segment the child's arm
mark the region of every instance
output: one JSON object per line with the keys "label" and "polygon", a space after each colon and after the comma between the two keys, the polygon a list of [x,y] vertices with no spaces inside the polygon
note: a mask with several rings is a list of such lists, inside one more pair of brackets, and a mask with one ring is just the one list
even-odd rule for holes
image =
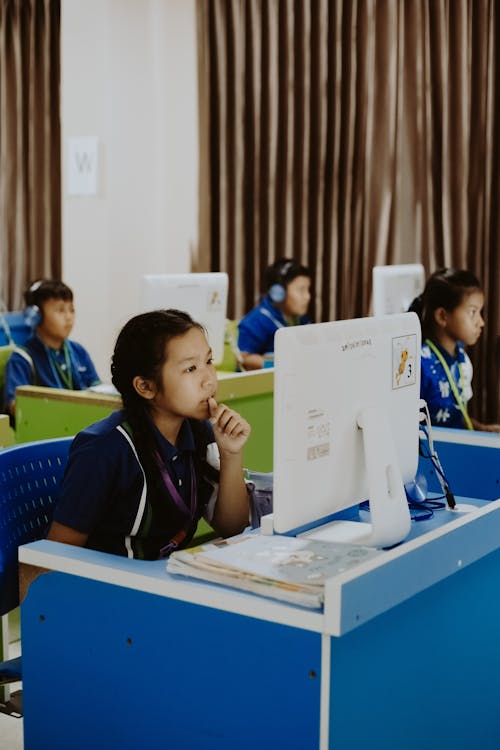
{"label": "child's arm", "polygon": [[264,359],[263,355],[245,352],[241,352],[241,365],[245,371],[260,369],[264,368]]}
{"label": "child's arm", "polygon": [[485,431],[489,432],[500,433],[500,424],[484,424],[473,418],[471,420],[474,430]]}
{"label": "child's arm", "polygon": [[8,359],[5,372],[4,401],[5,407],[13,417],[15,414],[15,391],[18,386],[33,384],[34,376],[34,367],[33,362],[29,354],[18,350],[14,350]]}
{"label": "child's arm", "polygon": [[223,404],[218,404],[213,397],[208,400],[210,417],[219,451],[220,457],[220,471],[219,492],[212,521],[213,525],[217,532],[224,536],[230,536],[240,532],[249,524],[249,510],[248,497],[243,475],[242,451],[251,431],[250,425],[236,412]]}
{"label": "child's arm", "polygon": [[50,527],[47,535],[47,539],[50,540],[81,547],[85,546],[88,538],[88,534],[80,532],[68,526],[62,524],[56,521],[53,521]]}

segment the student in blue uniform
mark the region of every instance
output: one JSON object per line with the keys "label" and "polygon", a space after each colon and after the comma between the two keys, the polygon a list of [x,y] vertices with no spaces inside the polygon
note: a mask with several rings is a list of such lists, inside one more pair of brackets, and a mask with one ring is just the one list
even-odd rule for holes
{"label": "student in blue uniform", "polygon": [[8,361],[5,374],[4,401],[5,410],[13,416],[15,412],[15,390],[20,385],[37,385],[58,388],[82,390],[101,382],[88,352],[78,343],[68,339],[74,324],[75,314],[72,290],[61,281],[49,280],[40,280],[33,283],[25,292],[26,309],[25,316],[28,323],[35,331],[22,347],[16,347]]}
{"label": "student in blue uniform", "polygon": [[445,427],[475,429],[500,432],[500,425],[480,423],[468,414],[467,404],[472,395],[472,365],[464,347],[475,345],[480,336],[484,325],[482,314],[484,298],[478,279],[471,273],[465,270],[441,269],[430,275],[422,294],[413,301],[410,309],[419,315],[422,327],[421,376],[421,397],[427,401],[432,424]]}
{"label": "student in blue uniform", "polygon": [[48,539],[142,559],[156,559],[186,545],[194,535],[199,518],[204,516],[221,536],[229,536],[240,532],[248,525],[249,511],[248,496],[243,474],[242,451],[251,428],[239,414],[216,401],[216,373],[204,328],[185,313],[175,310],[159,310],[135,316],[125,325],[117,339],[112,361],[112,382],[122,396],[123,409],[80,432],[72,443],[69,460]]}
{"label": "student in blue uniform", "polygon": [[308,268],[286,258],[281,258],[266,269],[265,282],[267,292],[257,306],[241,319],[239,324],[238,347],[241,354],[241,366],[246,370],[264,368],[266,360],[273,363],[274,343],[274,336],[279,327],[311,323],[306,314],[311,298],[311,274]]}

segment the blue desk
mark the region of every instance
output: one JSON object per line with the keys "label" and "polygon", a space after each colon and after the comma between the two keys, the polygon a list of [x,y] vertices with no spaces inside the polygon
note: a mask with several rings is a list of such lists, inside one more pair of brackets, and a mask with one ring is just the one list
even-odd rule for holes
{"label": "blue desk", "polygon": [[489,503],[476,501],[477,511],[463,516],[445,514],[414,527],[410,540],[352,571],[327,581],[324,610],[307,610],[226,588],[167,575],[164,562],[141,562],[44,541],[20,548],[20,562],[49,570],[34,581],[22,606],[23,682],[25,750],[99,750],[161,747],[240,750],[283,747],[287,750],[419,750],[426,748],[499,750],[500,718],[497,705],[500,692],[500,597],[500,500]]}
{"label": "blue desk", "polygon": [[[435,446],[452,491],[460,495],[472,496],[478,491],[483,499],[492,500],[500,497],[500,434],[476,431],[433,427],[433,437]],[[418,472],[427,478],[429,490],[440,493],[441,489],[434,470],[430,461],[420,457]]]}

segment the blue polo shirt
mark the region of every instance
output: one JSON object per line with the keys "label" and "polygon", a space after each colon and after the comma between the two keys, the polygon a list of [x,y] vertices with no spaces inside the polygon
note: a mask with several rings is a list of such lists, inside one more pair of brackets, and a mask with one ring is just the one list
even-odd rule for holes
{"label": "blue polo shirt", "polygon": [[202,515],[210,516],[218,491],[218,453],[211,424],[207,421],[184,420],[176,447],[161,435],[151,420],[150,425],[158,451],[173,482],[182,496],[188,499],[191,485],[190,466],[195,466],[197,486],[196,518],[191,519],[180,511],[164,487],[149,486],[131,435],[125,421],[125,411],[119,411],[81,431],[73,441],[60,495],[54,513],[54,520],[76,530],[89,535],[87,546],[94,549],[121,555],[146,559],[158,559],[161,550],[179,530],[187,528],[187,535],[182,546],[189,542]]}
{"label": "blue polo shirt", "polygon": [[[5,375],[4,402],[6,409],[15,399],[15,391],[18,386],[25,385],[37,385],[56,388],[68,388],[68,384],[62,376],[59,370],[67,371],[67,362],[64,350],[56,351],[49,348],[35,335],[26,341],[24,345],[14,349],[7,363]],[[70,381],[74,390],[83,390],[101,382],[90,357],[83,346],[73,341],[65,340],[71,374]]]}
{"label": "blue polo shirt", "polygon": [[[427,402],[432,424],[443,427],[466,428],[462,412],[458,406],[446,374],[442,365],[437,356],[425,342],[421,350],[421,397]],[[435,342],[432,342],[440,352],[449,368],[463,402],[466,406],[472,395],[471,383],[472,379],[472,364],[461,342],[457,342],[456,355],[452,356]]]}
{"label": "blue polo shirt", "polygon": [[[238,346],[241,351],[256,354],[264,354],[268,352],[274,352],[274,337],[277,329],[289,325],[282,313],[272,302],[269,296],[265,296],[259,304],[246,315],[242,319],[238,325]],[[297,325],[307,324],[311,322],[307,316],[302,316],[297,319]]]}

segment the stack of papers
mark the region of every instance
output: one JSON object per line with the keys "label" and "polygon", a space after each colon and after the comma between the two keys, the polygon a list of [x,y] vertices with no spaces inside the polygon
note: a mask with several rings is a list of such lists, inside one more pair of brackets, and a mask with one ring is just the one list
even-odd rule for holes
{"label": "stack of papers", "polygon": [[276,535],[250,534],[174,552],[167,561],[167,572],[222,584],[302,606],[313,608],[321,608],[324,598],[324,584],[326,580],[383,553],[373,548],[344,543],[328,542]]}

